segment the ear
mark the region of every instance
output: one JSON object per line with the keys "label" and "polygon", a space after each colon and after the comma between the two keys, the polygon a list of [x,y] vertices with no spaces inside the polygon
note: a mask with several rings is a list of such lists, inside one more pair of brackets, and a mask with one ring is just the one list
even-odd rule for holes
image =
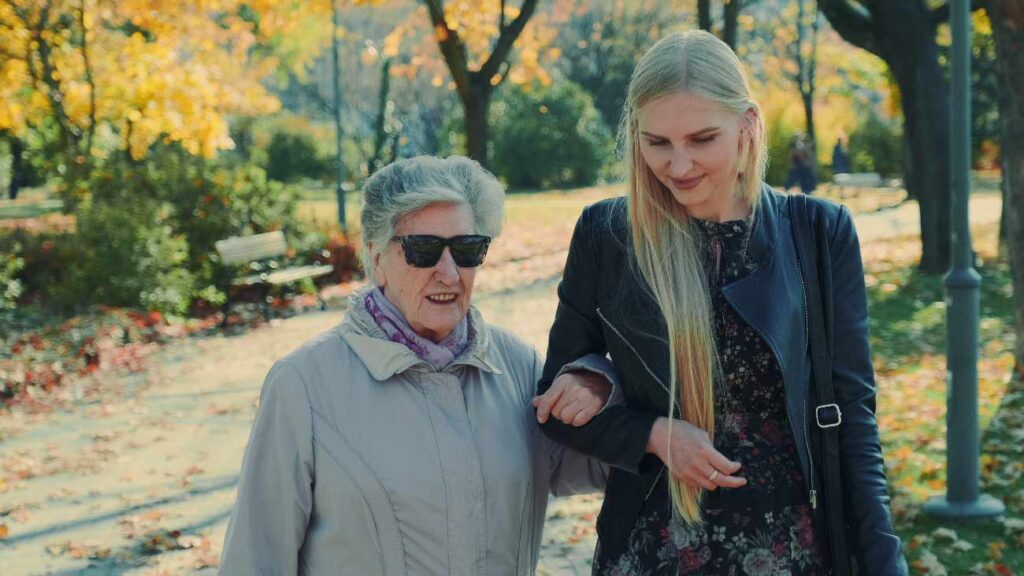
{"label": "ear", "polygon": [[385,256],[382,251],[378,251],[373,243],[368,244],[368,249],[371,255],[371,261],[374,271],[374,277],[378,286],[383,289],[386,284],[386,275],[384,274],[383,259]]}
{"label": "ear", "polygon": [[741,117],[741,136],[740,141],[741,149],[744,145],[748,146],[753,143],[755,136],[763,127],[760,115],[757,109],[753,108],[749,108]]}

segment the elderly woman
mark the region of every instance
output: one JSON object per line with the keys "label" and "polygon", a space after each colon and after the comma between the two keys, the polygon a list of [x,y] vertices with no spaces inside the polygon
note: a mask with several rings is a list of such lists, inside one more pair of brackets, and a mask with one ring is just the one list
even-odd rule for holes
{"label": "elderly woman", "polygon": [[[237,504],[227,532],[221,567],[223,574],[490,574],[534,574],[548,496],[603,488],[607,471],[596,462],[545,440],[534,417],[530,399],[543,365],[535,349],[505,330],[488,325],[471,303],[476,272],[501,226],[504,193],[496,179],[470,159],[421,157],[398,162],[380,171],[365,183],[362,215],[363,259],[370,285],[353,296],[344,322],[278,361],[267,376],[241,472]],[[596,385],[553,409],[578,424],[589,419],[607,400],[610,384]],[[590,357],[575,366],[601,371],[600,358]]]}

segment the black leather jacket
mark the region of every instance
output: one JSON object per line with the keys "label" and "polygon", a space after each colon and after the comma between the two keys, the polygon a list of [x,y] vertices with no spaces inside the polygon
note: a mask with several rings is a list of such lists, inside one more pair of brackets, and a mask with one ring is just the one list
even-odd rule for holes
{"label": "black leather jacket", "polygon": [[[539,391],[544,392],[562,366],[589,353],[609,354],[621,377],[626,404],[607,408],[586,425],[576,428],[551,419],[542,428],[553,439],[614,466],[597,526],[602,548],[614,557],[621,550],[643,501],[653,487],[664,466],[658,458],[644,453],[654,419],[667,414],[669,366],[666,327],[658,306],[629,257],[629,231],[624,198],[602,201],[585,209],[576,226],[559,292],[560,302],[550,336],[547,359]],[[867,302],[859,244],[849,211],[832,203],[812,198],[809,212],[828,219],[833,295],[833,384],[842,415],[840,446],[849,543],[861,573],[873,575],[907,574],[899,539],[893,534],[884,468],[875,414],[875,384],[869,346]],[[787,414],[798,447],[809,501],[822,505],[819,436],[815,415],[803,280],[796,255],[788,207],[789,198],[764,185],[747,252],[759,265],[755,272],[721,288],[727,301],[770,347],[783,373]],[[826,522],[818,521],[818,533],[827,542]]]}

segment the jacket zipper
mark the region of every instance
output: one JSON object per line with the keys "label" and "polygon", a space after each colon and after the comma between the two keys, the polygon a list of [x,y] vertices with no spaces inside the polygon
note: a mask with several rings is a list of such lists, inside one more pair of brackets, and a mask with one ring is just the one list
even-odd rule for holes
{"label": "jacket zipper", "polygon": [[[653,371],[634,347],[612,323],[605,317],[600,308],[596,308],[596,312],[601,319],[629,348],[640,361],[643,366],[648,373],[667,393],[671,393],[670,390]],[[674,401],[678,409],[678,402],[674,400]]]}
{"label": "jacket zipper", "polygon": [[[812,509],[817,509],[817,492],[815,488],[813,462],[813,458],[809,438],[808,412],[807,397],[810,392],[804,395],[803,402],[803,420],[805,447],[807,452],[809,464],[808,472],[809,490],[809,499]],[[802,264],[798,259],[798,266],[800,270],[800,280],[804,306],[805,334],[805,351],[809,351],[809,314],[807,294]],[[814,379],[813,370],[813,358],[812,360],[812,371],[811,378]]]}
{"label": "jacket zipper", "polygon": [[[671,393],[662,381],[653,371],[631,343],[622,334],[604,315],[599,307],[595,311],[601,319],[625,344],[633,353],[641,363],[650,376],[661,386],[666,393]],[[657,485],[668,466],[662,465],[651,487],[645,495],[643,501],[647,502]],[[678,403],[677,399],[673,399],[676,410],[681,414],[681,408]]]}

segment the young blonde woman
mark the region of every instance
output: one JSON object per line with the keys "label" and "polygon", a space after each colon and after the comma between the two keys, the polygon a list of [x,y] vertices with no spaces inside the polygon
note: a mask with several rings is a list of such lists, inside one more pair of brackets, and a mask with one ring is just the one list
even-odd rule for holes
{"label": "young blonde woman", "polygon": [[[599,538],[593,572],[600,574],[814,575],[858,573],[876,575],[907,574],[900,543],[892,530],[885,475],[874,410],[875,388],[868,340],[866,295],[858,241],[847,209],[808,198],[808,210],[825,231],[814,240],[827,251],[832,265],[820,273],[827,277],[831,375],[836,401],[819,403],[810,354],[824,343],[810,341],[814,322],[807,296],[813,289],[798,258],[790,205],[798,199],[776,193],[762,182],[766,160],[764,123],[739,60],[725,44],[705,32],[687,32],[662,39],[642,59],[633,73],[620,134],[627,172],[627,196],[588,206],[577,223],[559,293],[560,303],[551,333],[538,404],[544,431],[554,439],[613,465],[597,527]],[[626,404],[608,408],[582,428],[547,419],[547,406],[584,385],[561,368],[578,357],[608,353],[622,379]],[[823,462],[834,457],[841,467],[842,498],[827,490]],[[839,449],[826,453],[821,443],[826,434],[836,434]],[[829,526],[849,526],[840,535]]]}

